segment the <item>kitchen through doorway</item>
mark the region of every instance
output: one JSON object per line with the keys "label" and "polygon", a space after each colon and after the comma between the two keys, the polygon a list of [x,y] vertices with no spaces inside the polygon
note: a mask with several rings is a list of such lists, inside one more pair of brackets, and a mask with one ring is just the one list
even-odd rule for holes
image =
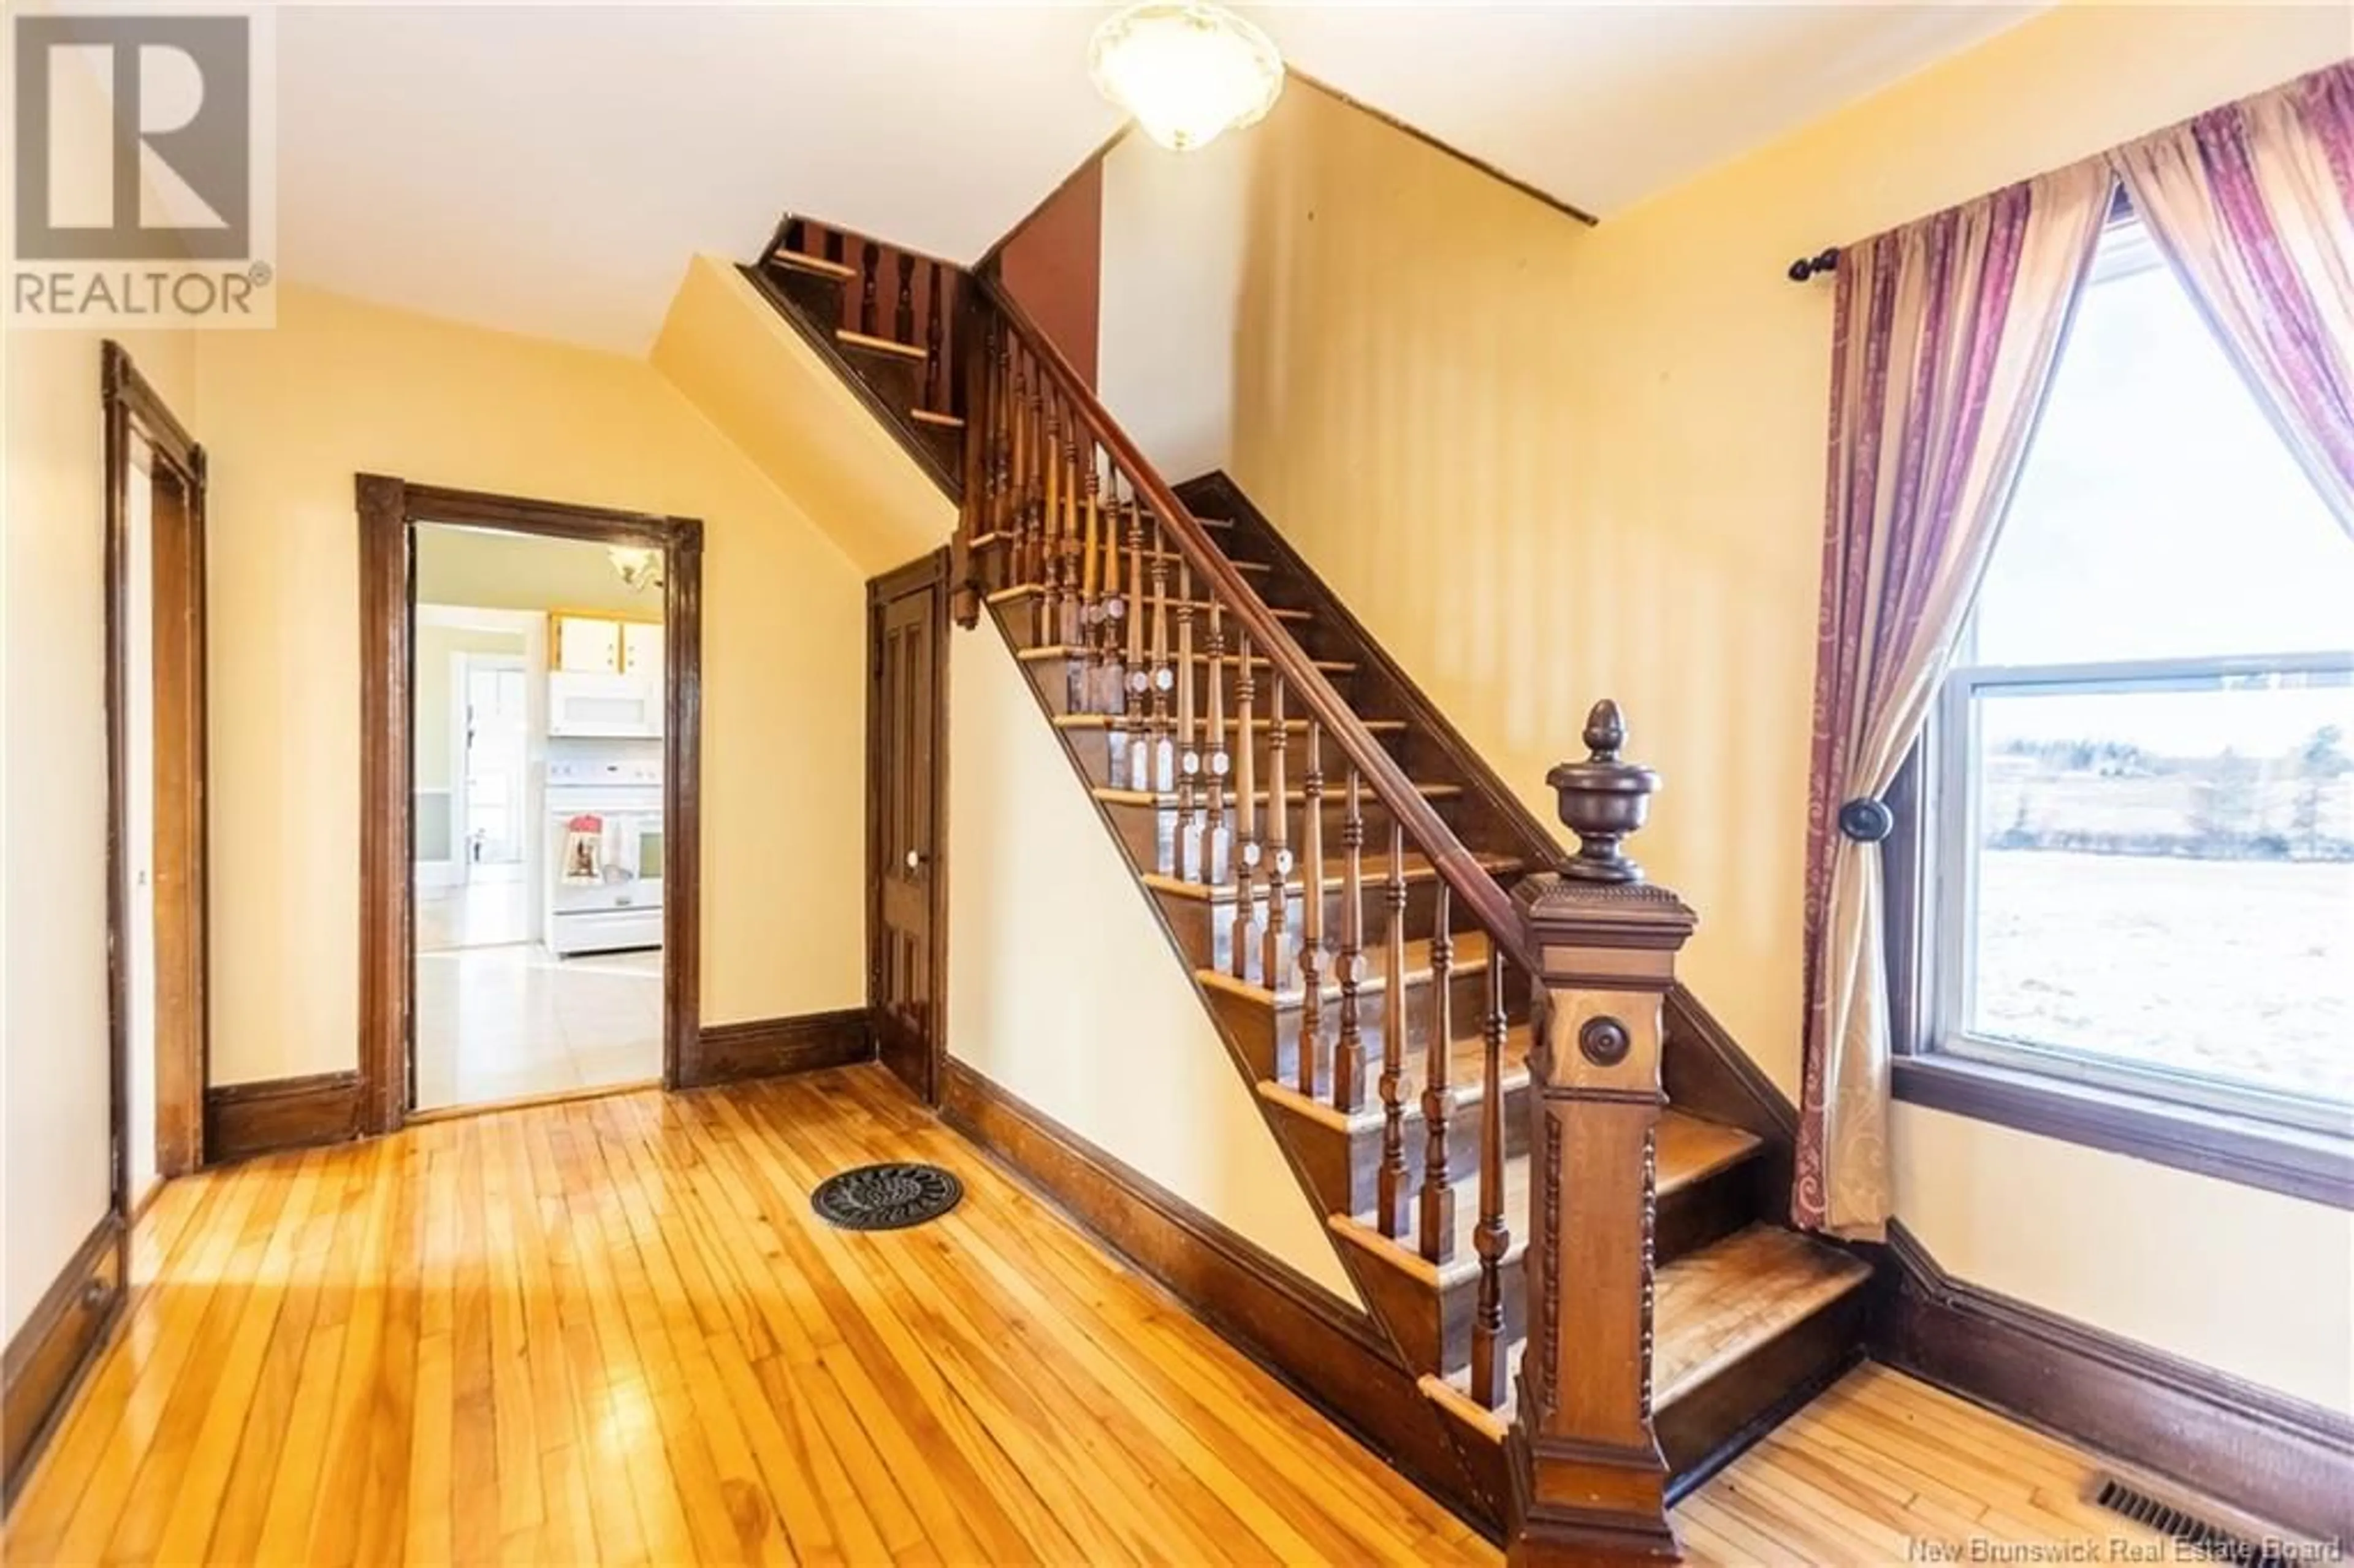
{"label": "kitchen through doorway", "polygon": [[408,1110],[421,1114],[660,1082],[664,1070],[665,669],[661,557],[582,540],[419,520],[414,530],[410,760],[413,879],[413,1023]]}

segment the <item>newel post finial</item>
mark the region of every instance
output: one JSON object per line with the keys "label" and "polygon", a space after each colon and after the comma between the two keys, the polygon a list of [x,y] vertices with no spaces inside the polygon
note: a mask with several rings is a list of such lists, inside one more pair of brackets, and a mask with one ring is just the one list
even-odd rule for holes
{"label": "newel post finial", "polygon": [[1619,759],[1627,730],[1617,704],[1606,698],[1596,703],[1589,715],[1582,736],[1591,753],[1585,762],[1561,762],[1547,773],[1546,783],[1556,791],[1558,818],[1581,839],[1578,853],[1562,868],[1564,875],[1581,882],[1626,885],[1644,881],[1642,867],[1621,853],[1622,841],[1645,825],[1650,797],[1660,786],[1654,770]]}

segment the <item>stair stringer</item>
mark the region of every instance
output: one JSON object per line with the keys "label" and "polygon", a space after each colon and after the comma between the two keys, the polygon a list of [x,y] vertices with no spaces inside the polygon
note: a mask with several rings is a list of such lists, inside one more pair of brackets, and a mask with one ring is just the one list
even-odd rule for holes
{"label": "stair stringer", "polygon": [[[993,606],[983,620],[995,632],[975,628],[974,637],[996,642],[1032,699],[1110,846],[1129,867],[1131,884],[1150,912],[1168,953],[1225,1053],[1229,1065],[1289,1173],[1299,1200],[1353,1293],[1348,1311],[1363,1330],[1347,1347],[1338,1347],[1330,1375],[1320,1377],[1317,1369],[1277,1367],[1278,1373],[1479,1529],[1499,1531],[1502,1518],[1493,1489],[1475,1484],[1464,1467],[1458,1436],[1419,1389],[1420,1373],[1379,1308],[1394,1282],[1379,1264],[1331,1236],[1325,1210],[1277,1114],[1257,1092],[1258,1077],[1190,967],[1161,906],[1141,881],[1142,873],[1096,797],[1084,764],[1059,730],[1052,730],[1053,710],[1027,668],[1014,655],[1021,643]],[[958,958],[951,943],[949,985],[953,993]],[[949,769],[965,766],[952,741]],[[1107,1050],[1117,1050],[1117,1034],[1107,1030]],[[956,1054],[956,1031],[951,1019],[949,1051]],[[949,831],[952,843],[959,826],[952,811]]]}

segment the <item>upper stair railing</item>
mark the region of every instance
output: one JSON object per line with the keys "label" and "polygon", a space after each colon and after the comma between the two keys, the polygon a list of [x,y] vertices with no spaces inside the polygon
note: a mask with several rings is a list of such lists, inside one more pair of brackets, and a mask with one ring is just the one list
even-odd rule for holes
{"label": "upper stair railing", "polygon": [[[1026,605],[1033,649],[1062,648],[1071,662],[1074,706],[1116,721],[1115,785],[1174,800],[1178,827],[1175,876],[1232,896],[1227,966],[1235,977],[1301,1000],[1297,1088],[1346,1114],[1364,1110],[1377,1096],[1384,1126],[1379,1230],[1436,1264],[1448,1261],[1457,1229],[1448,1181],[1451,927],[1457,908],[1487,935],[1478,1218],[1471,1235],[1481,1270],[1472,1328],[1472,1395],[1490,1408],[1505,1403],[1508,1378],[1500,1268],[1512,1241],[1505,1209],[1504,1047],[1509,968],[1539,973],[1511,895],[1450,828],[1051,343],[991,279],[977,279],[981,384],[969,387],[968,470],[960,532],[987,587]],[[1382,1028],[1378,1065],[1366,1060],[1364,902],[1370,885],[1393,910],[1381,959],[1403,999],[1410,878],[1435,877],[1430,994],[1437,1014],[1424,1041],[1425,1149],[1410,1163],[1405,1144],[1406,1029]],[[1387,854],[1367,868],[1367,802],[1388,816]],[[1326,801],[1339,800],[1340,872],[1326,874]],[[1328,1058],[1324,1015],[1328,945],[1338,1010]],[[1233,661],[1235,712],[1225,712],[1225,669]],[[1291,789],[1293,739],[1302,740],[1298,791]],[[1343,777],[1325,777],[1328,741]]]}
{"label": "upper stair railing", "polygon": [[[1067,705],[1109,730],[1112,783],[1174,811],[1163,875],[1232,910],[1221,961],[1235,978],[1299,1003],[1297,1090],[1350,1115],[1378,1100],[1383,1131],[1376,1223],[1383,1237],[1446,1266],[1457,1229],[1449,1182],[1452,929],[1458,912],[1484,935],[1474,1301],[1469,1390],[1426,1378],[1433,1399],[1462,1401],[1507,1451],[1510,1558],[1521,1564],[1676,1554],[1650,1393],[1656,1127],[1661,1109],[1662,1004],[1693,916],[1672,894],[1648,885],[1619,844],[1642,823],[1656,777],[1617,757],[1623,731],[1615,705],[1598,704],[1585,731],[1591,755],[1548,776],[1581,851],[1506,889],[1457,835],[1053,344],[991,277],[974,275],[961,291],[965,483],[951,565],[960,621],[972,625],[985,596],[1035,660],[1067,662]],[[1532,989],[1530,1192],[1524,1215],[1505,1214],[1507,983],[1517,968]],[[1423,882],[1431,886],[1421,1161],[1405,1146],[1407,909]],[[1366,1059],[1367,889],[1388,907],[1379,1070]],[[1526,1352],[1513,1381],[1501,1278],[1514,1217],[1526,1224]],[[1369,807],[1388,818],[1386,855],[1366,863]],[[1325,813],[1338,802],[1339,871],[1326,871]],[[1324,1029],[1328,958],[1337,1026]],[[1492,1418],[1518,1386],[1516,1422]],[[1293,789],[1292,739],[1304,742]]]}

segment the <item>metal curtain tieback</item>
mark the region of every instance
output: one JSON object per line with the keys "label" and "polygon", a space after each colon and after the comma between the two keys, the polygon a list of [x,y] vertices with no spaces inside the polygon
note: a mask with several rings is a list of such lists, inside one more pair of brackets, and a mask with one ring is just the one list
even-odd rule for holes
{"label": "metal curtain tieback", "polygon": [[1877,843],[1890,836],[1894,825],[1894,813],[1882,800],[1865,796],[1848,800],[1838,810],[1837,821],[1840,832],[1850,841],[1865,843]]}

